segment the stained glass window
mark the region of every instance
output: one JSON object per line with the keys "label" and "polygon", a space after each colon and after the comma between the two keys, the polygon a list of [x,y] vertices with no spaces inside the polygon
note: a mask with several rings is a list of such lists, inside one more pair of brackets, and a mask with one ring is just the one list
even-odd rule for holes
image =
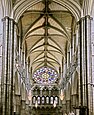
{"label": "stained glass window", "polygon": [[35,82],[40,83],[48,84],[46,83],[50,84],[48,83],[53,83],[57,80],[58,76],[57,72],[53,69],[48,67],[43,67],[41,68],[40,68],[34,72],[33,78]]}

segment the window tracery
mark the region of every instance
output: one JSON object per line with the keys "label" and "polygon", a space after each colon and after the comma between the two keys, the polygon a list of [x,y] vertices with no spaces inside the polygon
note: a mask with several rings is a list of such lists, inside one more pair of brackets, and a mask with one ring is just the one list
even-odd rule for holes
{"label": "window tracery", "polygon": [[48,84],[51,83],[49,84],[55,83],[58,77],[58,75],[56,71],[56,70],[53,69],[48,67],[43,67],[41,68],[40,68],[34,72],[33,78],[35,82],[39,83],[43,84],[41,83]]}

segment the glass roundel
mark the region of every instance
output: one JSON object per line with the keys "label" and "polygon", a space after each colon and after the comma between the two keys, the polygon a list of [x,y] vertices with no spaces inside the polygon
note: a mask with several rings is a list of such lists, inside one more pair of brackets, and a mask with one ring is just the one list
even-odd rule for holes
{"label": "glass roundel", "polygon": [[48,67],[43,67],[41,68],[40,68],[34,72],[33,78],[35,82],[39,83],[43,83],[48,84],[49,83],[53,83],[57,80],[58,76],[57,72],[53,69]]}

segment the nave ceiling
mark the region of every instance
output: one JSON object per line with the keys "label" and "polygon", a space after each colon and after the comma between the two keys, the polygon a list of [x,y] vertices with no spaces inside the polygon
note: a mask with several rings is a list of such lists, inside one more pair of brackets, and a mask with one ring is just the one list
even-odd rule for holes
{"label": "nave ceiling", "polygon": [[[30,65],[31,68],[32,66],[32,72],[34,72],[38,69],[44,66],[46,66],[50,67],[54,69],[59,73],[59,68],[63,69],[64,58],[66,58],[66,53],[68,48],[68,44],[70,44],[72,39],[71,40],[71,36],[75,33],[74,31],[76,23],[76,19],[66,6],[61,6],[63,5],[59,4],[53,0],[42,0],[44,1],[37,2],[33,5],[24,11],[20,18],[18,22],[19,32],[22,34],[18,35],[21,37],[23,47],[25,44],[26,48],[26,58],[29,59]],[[77,2],[77,3],[80,7],[80,2],[78,0],[72,2]],[[15,2],[15,4],[19,2],[19,0]]]}
{"label": "nave ceiling", "polygon": [[21,38],[22,50],[24,50],[24,45],[25,47],[26,60],[27,59],[29,59],[29,64],[31,69],[32,67],[32,73],[33,73],[38,69],[44,66],[47,67],[53,68],[58,74],[61,67],[61,72],[63,72],[63,67],[64,59],[67,58],[66,55],[70,42],[71,44],[73,34],[75,33],[76,28],[76,24],[79,19],[80,15],[80,10],[82,2],[82,0],[74,0],[70,1],[58,0],[40,0],[38,1],[34,0],[30,1],[20,0],[14,0],[12,1],[13,5],[13,8],[11,17],[13,17],[18,24],[19,32],[18,36]]}

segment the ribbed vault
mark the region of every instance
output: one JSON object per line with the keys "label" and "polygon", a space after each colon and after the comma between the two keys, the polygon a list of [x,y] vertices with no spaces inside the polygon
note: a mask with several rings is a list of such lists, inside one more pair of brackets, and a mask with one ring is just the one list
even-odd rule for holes
{"label": "ribbed vault", "polygon": [[[61,0],[59,4],[59,1],[56,2],[55,0],[45,0],[37,2],[35,0],[34,4],[30,5],[30,7],[26,8],[26,9],[22,14],[18,22],[19,23],[19,27],[21,31],[22,45],[26,47],[26,56],[27,60],[29,57],[30,61],[30,68],[32,68],[32,73],[36,70],[44,66],[46,67],[54,68],[59,74],[60,70],[63,72],[63,62],[65,57],[66,59],[66,54],[67,44],[70,44],[72,39],[71,38],[72,35],[74,30],[73,27],[74,29],[77,20],[76,20],[79,16],[80,13],[76,15],[78,15],[77,18],[75,14],[76,12],[76,8],[74,14],[72,11],[72,5],[75,4],[74,7],[77,7],[78,5],[78,9],[80,9],[79,5],[74,2],[67,7],[66,4],[64,7],[61,3],[62,2]],[[14,7],[15,11],[15,15],[17,19],[16,12],[17,14],[16,6]],[[70,9],[67,8],[71,6],[71,9],[69,8]],[[67,3],[66,1],[65,4]],[[19,3],[20,5],[20,2]]]}

